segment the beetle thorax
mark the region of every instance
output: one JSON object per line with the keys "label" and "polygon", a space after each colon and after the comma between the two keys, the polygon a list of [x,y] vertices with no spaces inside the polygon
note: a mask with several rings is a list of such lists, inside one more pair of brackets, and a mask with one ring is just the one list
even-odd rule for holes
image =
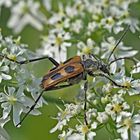
{"label": "beetle thorax", "polygon": [[87,72],[94,72],[98,70],[99,70],[105,73],[109,74],[109,72],[108,65],[105,64],[101,61],[94,61],[90,59],[88,59],[84,61],[83,62],[84,67]]}
{"label": "beetle thorax", "polygon": [[98,70],[98,66],[99,66],[97,62],[98,61],[94,61],[90,59],[85,59],[87,60],[83,61],[83,65],[85,70],[88,71],[94,71]]}

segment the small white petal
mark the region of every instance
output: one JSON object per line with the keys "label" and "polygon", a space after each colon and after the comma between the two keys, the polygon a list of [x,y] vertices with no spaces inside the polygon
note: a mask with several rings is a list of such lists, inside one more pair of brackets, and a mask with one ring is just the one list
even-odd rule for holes
{"label": "small white petal", "polygon": [[3,109],[3,119],[6,119],[8,116],[11,110],[11,105],[7,102],[3,103],[1,104],[3,105],[1,105]]}
{"label": "small white petal", "polygon": [[5,80],[9,80],[13,78],[9,75],[2,73],[1,76],[1,78]]}
{"label": "small white petal", "polygon": [[7,66],[2,66],[0,69],[0,71],[8,73],[6,72],[9,72],[9,67]]}
{"label": "small white petal", "polygon": [[9,95],[13,95],[11,96],[16,95],[14,94],[16,89],[13,87],[8,87],[8,91]]}
{"label": "small white petal", "polygon": [[20,105],[16,104],[13,106],[13,120],[15,127],[20,121],[20,116],[23,110]]}
{"label": "small white petal", "polygon": [[0,140],[10,140],[10,138],[8,134],[5,130],[4,128],[0,127]]}

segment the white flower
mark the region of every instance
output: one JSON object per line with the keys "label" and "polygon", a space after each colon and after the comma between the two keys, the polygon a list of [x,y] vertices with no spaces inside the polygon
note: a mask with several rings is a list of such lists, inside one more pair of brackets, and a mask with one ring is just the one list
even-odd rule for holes
{"label": "white flower", "polygon": [[60,121],[56,124],[56,126],[50,130],[50,133],[54,133],[55,131],[60,130],[61,131],[63,127],[63,126],[67,125],[67,121],[65,119]]}
{"label": "white flower", "polygon": [[94,21],[88,23],[87,32],[86,30],[87,34],[87,35],[91,35],[98,27],[97,23]]}
{"label": "white flower", "polygon": [[0,140],[10,140],[10,138],[8,134],[4,128],[0,127]]}
{"label": "white flower", "polygon": [[128,112],[124,112],[120,115],[122,115],[121,119],[117,121],[117,132],[120,133],[123,140],[128,140],[129,136],[131,140],[139,140],[140,128],[140,115],[138,114],[133,115],[133,114]]}
{"label": "white flower", "polygon": [[[24,67],[23,65],[22,68],[18,70],[16,77],[17,83],[17,84],[19,87],[23,86],[25,90],[29,92],[35,101],[37,99],[41,91],[42,90],[40,86],[42,78],[36,78],[26,66]],[[42,103],[48,104],[47,103],[43,98],[44,97],[41,97],[37,104],[39,105],[37,106],[42,106]]]}
{"label": "white flower", "polygon": [[126,20],[125,21],[128,25],[132,25],[130,26],[130,30],[134,33],[137,31],[135,30],[139,31],[140,30],[139,25],[139,20],[131,17]]}
{"label": "white flower", "polygon": [[105,93],[110,93],[112,91],[113,87],[111,83],[106,83],[108,84],[103,85],[103,87],[102,91]]}
{"label": "white flower", "polygon": [[119,84],[126,86],[126,88],[121,89],[117,92],[119,93],[126,94],[127,92],[130,96],[133,95],[140,94],[140,80],[139,79],[137,80],[133,80],[133,78],[131,77],[124,77],[119,80],[117,80],[117,83],[121,83]]}
{"label": "white flower", "polygon": [[[98,0],[94,1],[84,1],[85,3],[86,10],[94,16],[95,15],[95,16],[102,15],[102,9],[103,5],[102,1],[96,1]],[[93,14],[94,12],[94,15]]]}
{"label": "white flower", "polygon": [[0,43],[2,45],[0,49],[1,49],[1,53],[0,55],[4,57],[1,57],[4,59],[2,60],[5,65],[9,66],[9,69],[12,70],[17,70],[18,72],[18,69],[20,66],[16,64],[19,64],[17,63],[23,61],[28,60],[36,55],[32,52],[28,50],[27,49],[27,45],[23,44],[20,44],[20,37],[16,38],[18,39],[14,39],[11,37],[4,37],[6,38],[1,38]]}
{"label": "white flower", "polygon": [[[73,134],[66,139],[68,140],[85,140],[85,136],[83,134],[79,133],[75,133]],[[94,140],[94,138],[96,135],[96,133],[94,132],[89,132],[87,135],[87,140]]]}
{"label": "white flower", "polygon": [[2,118],[0,118],[0,127],[4,127],[4,126],[10,119],[10,117],[8,117],[4,119]]}
{"label": "white flower", "polygon": [[10,138],[8,134],[4,128],[3,127],[10,119],[10,117],[8,117],[4,119],[2,118],[0,118],[0,140],[10,140]]}
{"label": "white flower", "polygon": [[[86,116],[87,118],[86,119],[89,125],[90,124],[91,124],[93,120],[97,117],[97,110],[93,108],[92,108],[88,109],[88,111],[86,112]],[[95,122],[92,124],[93,125]]]}
{"label": "white flower", "polygon": [[70,20],[70,19],[66,14],[64,10],[64,6],[60,3],[58,9],[59,9],[58,12],[52,12],[52,14],[50,18],[49,18],[47,23],[52,26],[58,29],[66,29],[70,28],[70,23],[71,25]]}
{"label": "white flower", "polygon": [[123,99],[121,94],[117,95],[119,94],[115,94],[112,98],[111,96],[110,103],[106,105],[105,110],[108,115],[112,115],[111,116],[113,120],[118,120],[121,116],[121,112],[125,110],[128,110],[130,108],[128,104],[123,100],[125,99]]}
{"label": "white flower", "polygon": [[3,55],[4,55],[10,59],[10,62],[14,61],[18,61],[18,62],[26,60],[25,59],[23,56],[24,52],[25,54],[26,49],[22,49],[24,48],[17,46],[19,45],[12,46],[15,44],[11,44],[11,47],[10,44],[7,48],[3,49],[3,52],[2,50]]}
{"label": "white flower", "polygon": [[102,23],[104,25],[104,29],[105,28],[110,31],[109,32],[113,31],[112,30],[113,25],[114,27],[115,21],[112,16],[108,16],[110,17],[103,18],[101,21],[101,25]]}
{"label": "white flower", "polygon": [[69,32],[66,32],[62,29],[52,29],[54,30],[50,30],[49,35],[45,38],[44,36],[44,41],[42,42],[43,46],[43,47],[37,50],[37,52],[38,54],[47,55],[54,58],[56,61],[61,62],[66,60],[67,58],[67,47],[70,47],[71,45],[70,41],[69,43],[68,41],[69,41],[71,37]]}
{"label": "white flower", "polygon": [[85,140],[85,137],[87,137],[87,140],[93,140],[96,135],[95,131],[94,133],[93,130],[90,130],[92,129],[87,127],[89,126],[82,124],[80,125],[76,125],[76,130],[74,130],[78,132],[76,133],[70,134],[72,135],[68,137],[68,140]]}
{"label": "white flower", "polygon": [[[20,116],[22,112],[27,112],[28,110],[27,106],[28,107],[32,107],[30,106],[34,103],[33,100],[32,100],[24,95],[23,90],[23,88],[21,87],[16,91],[17,90],[13,87],[8,87],[8,93],[6,90],[5,93],[1,92],[0,95],[0,102],[2,102],[1,106],[3,109],[3,119],[7,118],[11,111],[13,111],[13,119],[14,125],[18,124],[20,121]],[[35,110],[31,112],[31,114],[38,115],[40,114],[40,112],[36,110]]]}
{"label": "white flower", "polygon": [[43,3],[45,7],[48,11],[50,11],[52,7],[51,2],[51,0],[43,0]]}
{"label": "white flower", "polygon": [[60,140],[68,140],[69,138],[67,137],[71,136],[71,135],[73,131],[73,129],[69,128],[68,131],[62,131],[62,134],[59,134],[58,137]]}
{"label": "white flower", "polygon": [[[120,42],[117,47],[116,46],[117,41],[112,37],[108,37],[107,40],[108,41],[103,41],[101,44],[101,48],[102,54],[101,58],[104,59],[108,60],[109,58],[110,64],[110,73],[114,73],[118,72],[119,73],[115,74],[115,77],[120,77],[120,78],[125,74],[125,70],[124,66],[125,62],[124,60],[126,59],[120,59],[119,61],[115,61],[115,59],[117,59],[127,57],[131,58],[132,57],[138,53],[138,51],[134,50],[132,50],[132,47],[125,46],[124,47],[123,42]],[[115,46],[116,48],[115,50],[114,50]],[[112,53],[113,50],[114,52]],[[118,70],[120,71],[117,71]]]}
{"label": "white flower", "polygon": [[88,38],[86,44],[83,42],[82,41],[77,44],[78,50],[77,54],[79,55],[86,54],[86,55],[91,54],[95,54],[95,55],[99,53],[99,47],[97,46],[96,45],[94,41],[90,38]]}
{"label": "white flower", "polygon": [[74,9],[74,8],[70,6],[66,6],[66,14],[71,18],[77,15],[78,14],[77,9]]}
{"label": "white flower", "polygon": [[69,140],[84,140],[85,139],[84,135],[82,135],[79,133],[75,133],[73,134],[66,139]]}
{"label": "white flower", "polygon": [[134,64],[134,68],[131,72],[132,74],[136,73],[140,73],[140,62],[138,62],[135,66]]}
{"label": "white flower", "polygon": [[13,0],[0,0],[0,7],[3,5],[7,7],[11,7],[13,2]]}
{"label": "white flower", "polygon": [[33,93],[34,94],[35,94],[40,91],[40,89],[41,79],[35,77],[31,72],[25,65],[25,67],[23,66],[17,73],[16,78],[18,82],[19,83],[17,83],[19,87],[24,85],[26,90],[29,92]]}
{"label": "white flower", "polygon": [[96,114],[98,114],[97,116],[97,120],[101,123],[103,123],[107,122],[109,117],[108,116],[106,112],[99,112]]}
{"label": "white flower", "polygon": [[108,16],[110,17],[106,17],[101,20],[101,23],[105,29],[106,29],[110,32],[113,30],[115,34],[120,33],[118,32],[123,31],[124,28],[120,25],[123,25],[119,22],[116,22],[113,18],[112,16]]}
{"label": "white flower", "polygon": [[12,78],[9,74],[8,76],[9,71],[9,67],[7,65],[3,65],[3,61],[1,61],[0,64],[0,82],[1,84],[2,80],[11,80]]}
{"label": "white flower", "polygon": [[76,124],[75,129],[70,128],[66,131],[63,131],[63,133],[59,135],[60,140],[85,140],[85,136],[87,139],[88,140],[93,140],[96,135],[96,134],[97,133],[93,132],[93,129],[96,129],[97,125],[94,125],[94,128],[92,127],[87,127],[89,126],[82,124],[80,121],[81,125],[77,125]]}
{"label": "white flower", "polygon": [[70,121],[71,118],[75,115],[79,113],[81,109],[81,106],[80,105],[76,105],[71,103],[72,104],[66,104],[65,107],[66,107],[65,110],[62,110],[59,106],[58,108],[60,112],[59,112],[57,117],[54,119],[58,120],[58,122],[56,126],[50,130],[50,133],[52,133],[56,131],[58,128],[58,130],[62,130],[63,126],[67,125],[67,122]]}
{"label": "white flower", "polygon": [[46,18],[45,18],[44,14],[39,11],[40,4],[39,3],[32,0],[28,1],[20,0],[22,1],[19,1],[13,8],[12,6],[11,12],[12,14],[8,22],[8,27],[13,29],[15,33],[17,33],[21,32],[26,25],[29,24],[35,28],[39,30],[42,30],[43,29],[43,25],[42,24],[46,22]]}
{"label": "white flower", "polygon": [[76,16],[81,15],[81,16],[84,15],[83,9],[84,11],[85,6],[83,2],[84,1],[79,0],[77,1],[76,2],[75,0],[74,5],[70,6],[71,5],[67,5],[65,9],[67,16],[71,18],[75,18]]}
{"label": "white flower", "polygon": [[83,23],[81,19],[78,19],[73,22],[72,23],[70,29],[72,31],[73,31],[78,34],[79,32],[80,34],[80,32],[83,27]]}
{"label": "white flower", "polygon": [[[132,47],[127,47],[123,45],[123,42],[120,42],[112,55],[113,58],[114,56],[118,58],[123,57],[130,57],[134,56],[137,52],[136,50],[132,50]],[[114,48],[116,44],[116,40],[112,37],[108,37],[107,40],[108,41],[104,41],[101,43],[102,51],[104,52],[101,58],[108,58],[110,54]]]}

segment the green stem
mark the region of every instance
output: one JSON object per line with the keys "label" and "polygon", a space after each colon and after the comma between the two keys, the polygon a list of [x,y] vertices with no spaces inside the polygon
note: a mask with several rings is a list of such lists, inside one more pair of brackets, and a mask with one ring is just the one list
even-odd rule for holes
{"label": "green stem", "polygon": [[87,134],[85,134],[85,140],[88,140]]}
{"label": "green stem", "polygon": [[131,140],[131,132],[129,128],[128,133],[128,140]]}

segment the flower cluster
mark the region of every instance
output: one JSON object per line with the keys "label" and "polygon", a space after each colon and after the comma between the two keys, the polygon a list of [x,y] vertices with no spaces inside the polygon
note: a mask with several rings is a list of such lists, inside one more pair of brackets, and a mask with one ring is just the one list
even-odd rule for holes
{"label": "flower cluster", "polygon": [[[104,0],[98,1],[99,0],[92,1],[88,0],[88,1],[84,0],[74,1],[74,0],[71,2],[67,2],[67,4],[59,3],[57,9],[52,9],[49,11],[54,10],[49,18],[48,16],[47,24],[49,28],[53,28],[51,32],[51,29],[45,36],[45,43],[43,39],[43,48],[41,48],[42,52],[47,55],[52,54],[56,60],[60,61],[65,60],[67,55],[67,51],[66,47],[70,46],[74,49],[73,47],[78,46],[78,55],[81,54],[88,54],[94,52],[94,54],[99,54],[100,52],[100,47],[98,46],[105,46],[108,41],[110,47],[112,43],[112,47],[109,50],[114,47],[115,40],[111,37],[108,38],[107,41],[104,41],[103,44],[97,44],[92,40],[94,37],[93,35],[97,33],[99,30],[103,30],[108,32],[112,32],[116,34],[123,30],[124,29],[123,24],[127,25],[131,25],[130,28],[132,32],[134,32],[139,29],[138,24],[138,20],[135,18],[131,17],[128,11],[128,8],[131,3],[130,1],[117,1],[112,2]],[[121,51],[128,48],[123,48],[124,45],[122,43],[119,45],[120,51]],[[107,50],[103,56],[104,57],[108,54]],[[65,32],[70,35],[68,36],[70,37],[66,37]],[[61,33],[56,33],[61,30]],[[129,52],[130,54],[133,52]],[[125,55],[129,55],[128,53]]]}
{"label": "flower cluster", "polygon": [[[52,4],[57,3],[50,0],[41,2],[31,0],[26,2],[26,0],[16,1],[18,0],[8,0],[6,1],[1,1],[0,4],[1,8],[3,6],[10,8],[11,14],[9,19],[7,23],[7,26],[12,29],[16,33],[20,33],[27,25],[31,25],[34,28],[40,31],[45,30],[46,26],[48,27],[47,33],[43,35],[42,43],[42,47],[37,52],[52,56],[59,61],[66,60],[67,56],[67,47],[74,46],[84,47],[78,44],[80,39],[85,44],[89,42],[89,38],[90,39],[96,38],[92,35],[97,34],[99,30],[106,31],[110,33],[112,32],[116,34],[124,29],[123,24],[127,25],[131,25],[130,28],[132,32],[139,30],[138,23],[139,25],[138,19],[131,16],[128,10],[131,3],[137,2],[137,0],[132,1],[128,1],[124,0],[120,1],[116,0],[112,2],[113,1],[103,0],[99,1],[97,0],[93,1],[89,0],[81,0],[77,1],[73,0],[69,1],[64,5],[63,2],[59,2],[55,9]],[[95,53],[99,53],[99,49],[97,44],[92,44],[93,47],[89,46],[82,48],[78,49],[85,51],[82,53],[89,53],[95,51]],[[41,10],[44,5],[46,11],[47,11],[48,15]],[[111,40],[112,42],[112,38],[107,38],[109,44]],[[99,33],[101,37],[102,33]],[[105,41],[102,45],[104,45]]]}
{"label": "flower cluster", "polygon": [[[1,118],[0,124],[1,128],[0,129],[3,129],[4,124],[11,119],[13,120],[14,125],[15,125],[20,122],[20,116],[22,112],[26,113],[30,107],[31,107],[41,90],[39,85],[40,85],[41,78],[36,78],[33,74],[28,68],[27,65],[23,65],[19,63],[25,61],[35,56],[36,55],[32,52],[28,50],[27,45],[21,44],[20,42],[20,38],[14,39],[11,37],[3,37],[1,33],[0,36],[0,61],[1,59],[0,66],[0,86],[1,84],[0,91],[0,99],[1,107],[3,111]],[[8,136],[5,130],[2,130],[0,136],[1,139],[7,139]],[[41,113],[36,109],[35,109],[30,113],[34,115],[38,115]],[[36,108],[42,106],[43,98],[42,98]],[[30,98],[26,96],[26,93],[30,93],[33,98],[33,99]],[[12,113],[12,117],[10,117],[11,111]]]}
{"label": "flower cluster", "polygon": [[[5,1],[1,0],[0,5],[0,11],[4,7],[9,8],[10,16],[7,22],[7,26],[12,29],[13,33],[19,34],[29,25],[36,29],[41,33],[45,31],[40,38],[41,38],[41,48],[37,48],[36,53],[29,51],[28,46],[20,42],[20,37],[15,39],[12,37],[3,37],[1,33],[0,34],[0,99],[0,103],[2,110],[2,114],[0,120],[0,139],[9,139],[9,137],[3,126],[11,119],[16,126],[20,121],[20,115],[27,112],[42,91],[40,86],[41,78],[37,78],[33,73],[28,66],[29,60],[36,58],[40,55],[48,56],[54,58],[57,62],[62,62],[66,60],[68,55],[79,55],[84,61],[84,57],[92,60],[99,66],[95,66],[92,79],[87,77],[88,81],[87,89],[85,89],[85,82],[73,103],[67,104],[64,103],[64,108],[57,106],[59,111],[56,117],[52,118],[57,120],[57,124],[49,131],[52,133],[59,130],[61,132],[58,136],[58,139],[63,140],[93,140],[97,135],[98,130],[105,128],[110,135],[110,139],[136,140],[139,139],[140,129],[140,113],[137,99],[133,99],[130,104],[129,99],[133,96],[139,97],[140,91],[140,80],[137,76],[140,72],[140,62],[134,56],[139,52],[133,49],[133,47],[125,45],[123,41],[123,35],[119,41],[111,35],[126,34],[125,27],[133,33],[140,30],[139,27],[139,22],[137,18],[131,15],[130,11],[131,5],[137,3],[137,0],[133,0],[129,1],[125,0],[116,0],[112,1],[106,0],[70,0],[66,2],[60,1],[56,3],[52,0],[35,1],[33,0],[28,1],[24,0],[9,0]],[[43,103],[46,103],[42,96],[31,113],[33,115],[39,115],[40,113],[37,108],[42,107]],[[106,69],[110,70],[107,74],[103,73]],[[128,63],[131,68],[126,67]],[[31,97],[27,96],[28,93]]]}

